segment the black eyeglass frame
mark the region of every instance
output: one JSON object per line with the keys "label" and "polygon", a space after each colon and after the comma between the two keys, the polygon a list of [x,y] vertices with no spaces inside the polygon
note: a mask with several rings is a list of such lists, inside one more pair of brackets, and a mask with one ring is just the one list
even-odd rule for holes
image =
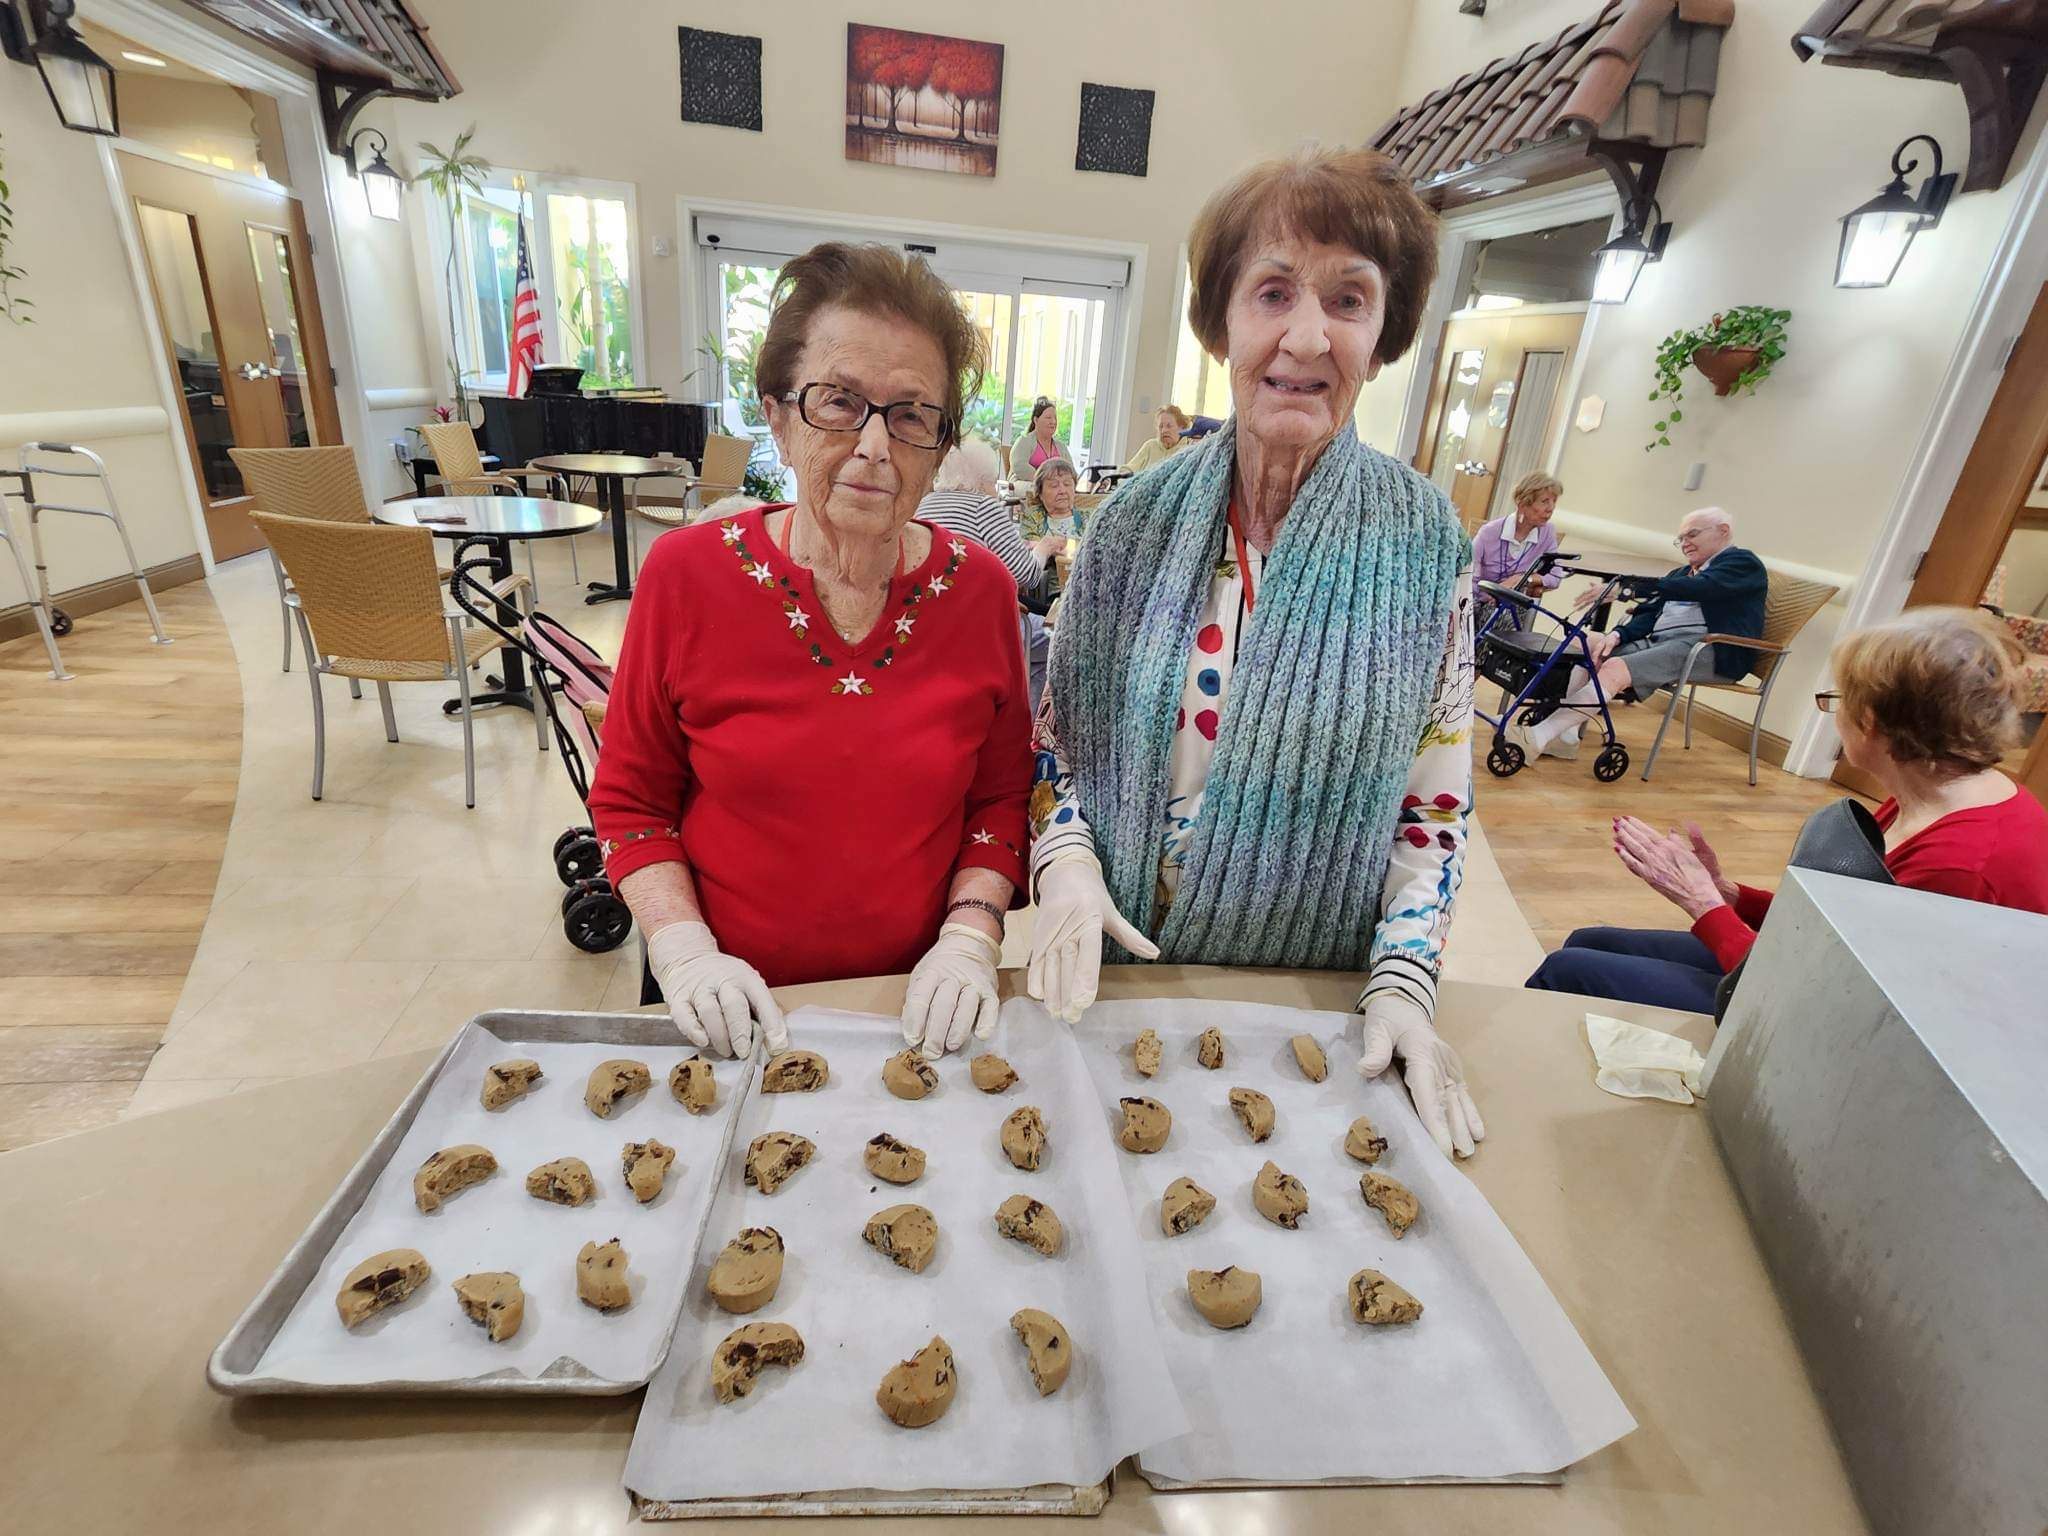
{"label": "black eyeglass frame", "polygon": [[[795,405],[802,420],[817,431],[860,433],[874,416],[881,415],[890,438],[909,446],[930,450],[944,448],[954,435],[954,427],[943,406],[915,399],[908,399],[880,404],[867,399],[856,390],[824,381],[810,381],[776,397],[784,403]],[[813,420],[804,397],[815,389],[828,389],[861,402],[866,408],[858,423],[851,426],[828,426]],[[907,437],[896,431],[890,413],[906,407],[936,412],[940,420],[937,441],[928,443]]]}

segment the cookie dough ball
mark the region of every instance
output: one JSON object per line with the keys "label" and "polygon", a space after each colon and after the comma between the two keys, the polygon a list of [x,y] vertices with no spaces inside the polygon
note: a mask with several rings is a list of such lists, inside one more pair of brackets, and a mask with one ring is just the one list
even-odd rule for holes
{"label": "cookie dough ball", "polygon": [[668,1081],[671,1094],[691,1115],[700,1115],[710,1110],[716,1102],[716,1082],[712,1064],[700,1056],[694,1056],[677,1064],[671,1071]]}
{"label": "cookie dough ball", "polygon": [[765,1093],[812,1092],[824,1087],[830,1076],[826,1059],[812,1051],[792,1050],[775,1055],[762,1071],[761,1091]]}
{"label": "cookie dough ball", "polygon": [[1024,1308],[1013,1314],[1009,1322],[1026,1349],[1029,1371],[1040,1395],[1048,1396],[1058,1391],[1067,1379],[1072,1359],[1071,1341],[1063,1325],[1048,1313],[1032,1308]]}
{"label": "cookie dough ball", "polygon": [[651,1073],[643,1062],[625,1059],[615,1059],[600,1063],[589,1075],[583,1100],[591,1112],[601,1118],[609,1118],[621,1103],[632,1096],[645,1092],[651,1085]]}
{"label": "cookie dough ball", "polygon": [[1304,1076],[1310,1081],[1320,1083],[1326,1079],[1328,1071],[1327,1057],[1320,1045],[1312,1035],[1302,1034],[1292,1038],[1290,1042],[1295,1059]]}
{"label": "cookie dough ball", "polygon": [[578,1158],[569,1157],[555,1160],[535,1168],[526,1176],[525,1187],[530,1196],[553,1203],[569,1206],[578,1206],[596,1196],[597,1185],[588,1165]]}
{"label": "cookie dough ball", "polygon": [[1230,1090],[1228,1096],[1230,1106],[1254,1143],[1262,1143],[1270,1137],[1275,1127],[1276,1118],[1273,1103],[1265,1094],[1253,1089],[1238,1087]]}
{"label": "cookie dough ball", "polygon": [[731,1314],[746,1314],[756,1311],[774,1298],[783,1272],[784,1243],[775,1228],[743,1228],[734,1240],[726,1244],[711,1268],[707,1281],[707,1292],[718,1307]]}
{"label": "cookie dough ball", "polygon": [[1223,1330],[1240,1328],[1248,1324],[1259,1308],[1262,1298],[1261,1278],[1258,1273],[1233,1266],[1219,1271],[1188,1270],[1186,1280],[1190,1301],[1199,1314],[1214,1327]]}
{"label": "cookie dough ball", "polygon": [[428,1278],[432,1270],[422,1254],[413,1249],[396,1249],[376,1254],[353,1267],[345,1277],[335,1299],[342,1326],[351,1330],[373,1315],[404,1300]]}
{"label": "cookie dough ball", "polygon": [[921,1428],[936,1422],[948,1410],[956,1391],[957,1375],[952,1353],[944,1338],[935,1334],[927,1345],[914,1356],[895,1365],[885,1375],[876,1393],[876,1404],[891,1421],[904,1428]]}
{"label": "cookie dough ball", "polygon": [[1401,1238],[1420,1216],[1419,1200],[1406,1186],[1387,1176],[1369,1169],[1361,1177],[1360,1186],[1362,1195],[1367,1205],[1380,1211],[1394,1237]]}
{"label": "cookie dough ball", "polygon": [[904,1269],[920,1274],[927,1266],[936,1250],[938,1227],[934,1214],[922,1205],[900,1204],[883,1209],[870,1219],[863,1230],[863,1241]]}
{"label": "cookie dough ball", "polygon": [[459,1277],[452,1286],[464,1316],[484,1327],[491,1342],[503,1342],[517,1333],[523,1321],[524,1295],[517,1275],[509,1272],[481,1272]]}
{"label": "cookie dough ball", "polygon": [[1024,1244],[1045,1256],[1057,1255],[1063,1243],[1063,1227],[1051,1208],[1038,1200],[1019,1194],[1008,1198],[998,1207],[994,1221],[1001,1235]]}
{"label": "cookie dough ball", "polygon": [[631,1304],[632,1298],[627,1277],[628,1256],[614,1237],[604,1243],[586,1242],[579,1252],[576,1262],[577,1293],[580,1300],[598,1311],[608,1313],[623,1309]]}
{"label": "cookie dough ball", "polygon": [[1217,1202],[1214,1196],[1184,1175],[1175,1180],[1167,1187],[1161,1203],[1161,1227],[1167,1235],[1181,1235],[1202,1223],[1214,1210]]}
{"label": "cookie dough ball", "polygon": [[1047,1141],[1047,1131],[1041,1111],[1034,1106],[1025,1106],[1015,1111],[1004,1120],[1000,1134],[1000,1146],[1011,1164],[1019,1170],[1030,1171],[1038,1170]]}
{"label": "cookie dough ball", "polygon": [[970,1074],[975,1087],[984,1093],[1000,1094],[1018,1081],[1017,1075],[1006,1059],[999,1055],[985,1052],[974,1057],[970,1065]]}
{"label": "cookie dough ball", "polygon": [[518,1058],[495,1064],[486,1069],[480,1097],[483,1107],[489,1111],[495,1111],[525,1096],[544,1075],[538,1063],[530,1059]]}
{"label": "cookie dough ball", "polygon": [[498,1167],[495,1157],[481,1145],[465,1144],[436,1151],[421,1166],[414,1176],[413,1186],[416,1208],[423,1213],[437,1210],[447,1198],[489,1177]]}
{"label": "cookie dough ball", "polygon": [[1149,1077],[1156,1074],[1161,1064],[1163,1052],[1162,1044],[1156,1032],[1149,1027],[1139,1033],[1133,1048],[1134,1065],[1140,1074]]}
{"label": "cookie dough ball", "polygon": [[1144,1154],[1156,1153],[1166,1142],[1172,1125],[1172,1115],[1164,1105],[1149,1097],[1128,1097],[1118,1100],[1125,1119],[1117,1137],[1119,1145],[1129,1152]]}
{"label": "cookie dough ball", "polygon": [[882,1082],[893,1095],[908,1100],[920,1100],[938,1086],[938,1074],[917,1051],[907,1049],[888,1059],[882,1071]]}
{"label": "cookie dough ball", "polygon": [[1201,1032],[1197,1040],[1196,1054],[1199,1066],[1211,1070],[1221,1069],[1225,1061],[1225,1049],[1224,1038],[1219,1028],[1211,1027]]}
{"label": "cookie dough ball", "polygon": [[750,1393],[760,1370],[771,1365],[792,1367],[804,1359],[804,1343],[794,1328],[782,1323],[747,1324],[727,1336],[714,1350],[712,1360],[712,1383],[715,1400],[725,1404]]}
{"label": "cookie dough ball", "polygon": [[780,1131],[766,1133],[754,1139],[747,1152],[744,1168],[744,1184],[759,1188],[764,1195],[771,1195],[796,1172],[808,1164],[815,1152],[815,1145],[802,1135]]}
{"label": "cookie dough ball", "polygon": [[1310,1206],[1305,1187],[1298,1178],[1284,1173],[1268,1159],[1254,1179],[1253,1200],[1256,1209],[1269,1220],[1286,1229],[1294,1230]]}
{"label": "cookie dough ball", "polygon": [[1378,1133],[1369,1118],[1361,1116],[1353,1121],[1347,1132],[1344,1149],[1350,1157],[1367,1164],[1375,1164],[1388,1149],[1389,1141]]}
{"label": "cookie dough ball", "polygon": [[628,1142],[623,1146],[622,1165],[626,1181],[639,1203],[646,1204],[658,1197],[662,1190],[666,1176],[676,1157],[676,1150],[654,1139],[643,1142]]}
{"label": "cookie dough ball", "polygon": [[1401,1324],[1415,1321],[1422,1315],[1423,1306],[1413,1295],[1378,1271],[1368,1267],[1351,1276],[1348,1288],[1350,1310],[1356,1322],[1373,1325]]}
{"label": "cookie dough ball", "polygon": [[864,1147],[863,1162],[870,1174],[882,1180],[896,1184],[909,1184],[921,1177],[926,1167],[926,1154],[922,1151],[884,1132],[872,1138]]}

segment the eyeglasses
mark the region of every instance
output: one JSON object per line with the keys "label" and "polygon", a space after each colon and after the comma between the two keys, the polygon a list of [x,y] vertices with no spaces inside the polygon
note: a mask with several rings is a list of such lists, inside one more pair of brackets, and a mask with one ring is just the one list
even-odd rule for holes
{"label": "eyeglasses", "polygon": [[1674,548],[1682,549],[1690,542],[1697,540],[1702,535],[1697,531],[1687,531],[1677,535],[1671,541]]}
{"label": "eyeglasses", "polygon": [[882,416],[889,436],[908,445],[932,450],[945,444],[952,430],[943,408],[911,399],[879,405],[851,390],[830,383],[812,382],[780,396],[782,402],[795,404],[803,421],[817,430],[836,432],[860,432],[874,415]]}
{"label": "eyeglasses", "polygon": [[1814,699],[1816,708],[1822,713],[1833,714],[1836,710],[1841,696],[1837,690],[1815,692]]}

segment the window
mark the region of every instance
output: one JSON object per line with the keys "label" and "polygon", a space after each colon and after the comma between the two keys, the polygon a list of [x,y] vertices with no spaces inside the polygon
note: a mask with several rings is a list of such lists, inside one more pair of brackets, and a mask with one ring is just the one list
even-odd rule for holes
{"label": "window", "polygon": [[[635,215],[631,187],[609,183],[573,182],[528,176],[524,198],[528,245],[541,307],[543,361],[548,364],[569,363],[583,366],[585,389],[627,388],[645,382],[638,374],[640,324],[633,278]],[[510,185],[511,172],[496,172],[490,184],[465,196],[458,221],[458,325],[462,371],[473,386],[485,389],[505,388],[517,267],[519,194]],[[438,232],[445,253],[445,225]]]}
{"label": "window", "polygon": [[1225,419],[1231,414],[1232,405],[1227,364],[1207,354],[1195,336],[1187,317],[1187,286],[1184,280],[1177,306],[1178,330],[1170,395],[1167,402],[1192,415]]}

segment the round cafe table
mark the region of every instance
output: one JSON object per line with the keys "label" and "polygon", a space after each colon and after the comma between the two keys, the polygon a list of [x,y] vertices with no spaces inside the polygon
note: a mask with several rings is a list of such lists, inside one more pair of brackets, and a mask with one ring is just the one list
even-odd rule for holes
{"label": "round cafe table", "polygon": [[[535,497],[474,495],[410,498],[381,504],[372,509],[372,521],[390,526],[424,528],[438,538],[454,540],[484,539],[491,553],[491,573],[494,581],[512,576],[511,541],[572,536],[598,526],[600,512],[582,504]],[[504,679],[486,678],[490,690],[471,696],[472,709],[505,704],[531,711],[536,707],[528,687],[522,652],[514,646],[503,647]],[[498,603],[499,621],[511,629],[521,617],[510,602]],[[461,700],[444,701],[444,714],[460,713]]]}
{"label": "round cafe table", "polygon": [[624,482],[641,478],[668,477],[695,481],[695,476],[688,462],[613,453],[571,453],[532,458],[528,467],[593,478],[602,510],[611,515],[615,563],[614,583],[590,582],[586,604],[629,599],[632,592],[632,573],[626,524],[627,510]]}

